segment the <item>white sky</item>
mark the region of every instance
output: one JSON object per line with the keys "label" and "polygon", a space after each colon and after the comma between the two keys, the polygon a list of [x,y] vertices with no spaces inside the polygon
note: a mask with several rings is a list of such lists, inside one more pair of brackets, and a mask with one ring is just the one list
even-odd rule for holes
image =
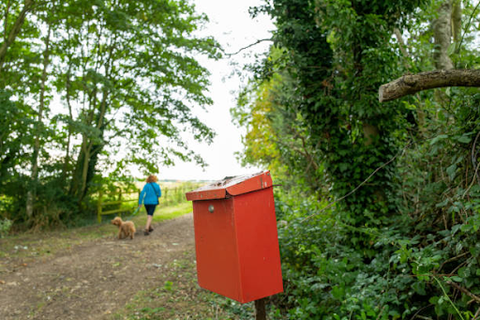
{"label": "white sky", "polygon": [[[248,58],[244,53],[250,54],[266,52],[271,42],[263,42],[250,49],[246,50],[230,59],[226,58],[216,62],[199,59],[211,73],[209,95],[215,103],[208,108],[208,113],[197,111],[200,119],[218,134],[211,145],[197,143],[190,140],[189,147],[202,156],[209,165],[204,171],[193,163],[183,163],[178,160],[174,167],[160,167],[159,180],[167,179],[188,180],[220,180],[224,177],[257,172],[261,168],[243,168],[238,162],[234,153],[242,150],[241,137],[244,130],[236,127],[232,122],[229,109],[236,106],[235,99],[243,80],[236,76],[230,78],[233,68],[230,64],[232,59],[241,64],[253,62],[254,57]],[[198,12],[205,12],[211,21],[203,32],[213,36],[218,40],[226,52],[235,52],[261,39],[270,38],[270,32],[274,29],[273,24],[267,16],[263,15],[255,19],[251,19],[248,13],[248,7],[262,4],[263,0],[191,0],[195,4]]]}

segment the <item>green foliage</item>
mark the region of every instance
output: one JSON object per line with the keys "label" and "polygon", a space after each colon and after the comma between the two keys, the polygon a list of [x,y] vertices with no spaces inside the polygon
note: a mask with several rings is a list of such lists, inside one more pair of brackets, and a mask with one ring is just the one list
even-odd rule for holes
{"label": "green foliage", "polygon": [[186,202],[185,193],[197,189],[202,185],[199,183],[192,182],[186,181],[188,182],[183,182],[179,184],[175,184],[170,186],[162,187],[162,196],[160,199],[160,206],[169,206],[174,205]]}
{"label": "green foliage", "polygon": [[4,220],[0,220],[0,238],[2,238],[8,234],[12,225],[12,221],[7,219],[2,219]]}
{"label": "green foliage", "polygon": [[159,164],[171,165],[176,161],[194,161],[203,166],[203,159],[188,148],[180,133],[188,130],[195,140],[210,142],[215,134],[192,113],[192,106],[206,107],[213,102],[206,94],[209,72],[197,60],[200,55],[214,60],[220,58],[219,46],[212,37],[196,37],[196,30],[208,19],[205,15],[196,13],[193,5],[184,0],[98,1],[55,1],[33,2],[21,24],[13,28],[25,3],[1,3],[3,11],[0,33],[7,34],[16,31],[16,36],[0,59],[0,194],[6,202],[1,204],[2,214],[28,227],[61,224],[77,214],[90,215],[92,199],[102,181],[98,176],[112,175],[114,180],[131,175],[129,168],[135,167],[145,173],[157,173]]}
{"label": "green foliage", "polygon": [[[250,163],[261,164],[282,175],[290,175],[296,179],[283,181],[285,188],[294,189],[299,185],[306,185],[313,190],[321,193],[324,186],[320,181],[324,180],[323,168],[319,160],[319,155],[311,141],[308,132],[303,124],[304,120],[296,105],[299,99],[295,95],[295,81],[287,74],[274,74],[271,79],[257,85],[257,81],[251,83],[251,87],[245,89],[239,101],[239,107],[231,110],[232,115],[239,125],[248,125],[249,130],[244,139],[245,151],[240,158],[244,164]],[[256,99],[253,105],[249,105],[253,95]],[[278,55],[279,51],[272,49],[272,55]]]}
{"label": "green foliage", "polygon": [[[279,221],[279,235],[286,293],[276,298],[276,319],[473,319],[478,309],[477,300],[480,296],[478,239],[480,198],[478,149],[480,125],[478,89],[453,88],[423,92],[400,101],[378,104],[378,87],[408,70],[415,72],[430,70],[435,65],[431,58],[433,33],[427,22],[436,18],[439,2],[433,2],[431,7],[422,7],[426,1],[277,1],[251,11],[255,14],[266,12],[275,17],[277,28],[274,34],[275,44],[250,90],[246,89],[239,101],[240,109],[232,112],[240,124],[249,128],[244,142],[246,162],[266,165],[285,189],[276,194],[276,210]],[[479,65],[478,49],[470,46],[473,35],[479,32],[469,24],[462,39],[468,39],[452,57],[455,64],[475,68]],[[402,48],[393,36],[394,27],[408,32],[408,46]],[[474,17],[475,6],[465,0],[465,18]],[[258,124],[269,127],[271,135],[265,135]],[[318,170],[311,171],[311,163],[316,163]]]}
{"label": "green foliage", "polygon": [[[467,303],[471,298],[464,294],[454,301],[454,287],[448,283],[454,282],[475,294],[479,293],[480,284],[477,275],[480,271],[478,256],[478,236],[479,220],[478,213],[470,217],[466,223],[453,226],[451,230],[440,230],[433,233],[431,229],[419,228],[407,215],[397,218],[397,227],[382,228],[357,228],[342,223],[333,211],[328,210],[305,220],[320,209],[310,201],[299,202],[297,197],[276,194],[276,208],[278,217],[287,223],[279,223],[279,235],[286,294],[278,298],[280,314],[279,318],[298,319],[409,319],[418,312],[423,316],[430,317],[462,314],[465,318],[472,317],[475,310]],[[367,237],[376,253],[373,259],[365,259],[365,254],[353,247],[350,238],[353,229]]]}
{"label": "green foliage", "polygon": [[[395,52],[388,47],[389,35],[399,19],[418,3],[414,1],[406,1],[403,8],[392,4],[376,4],[368,8],[354,1],[284,1],[278,0],[262,9],[277,20],[277,30],[274,35],[275,43],[283,54],[281,58],[275,58],[276,52],[265,63],[266,74],[278,73],[282,78],[272,79],[277,83],[273,88],[269,88],[272,106],[265,117],[274,129],[276,150],[280,150],[280,161],[288,168],[283,171],[299,173],[294,178],[314,181],[309,183],[314,192],[321,192],[320,181],[328,181],[330,197],[340,198],[367,179],[374,170],[391,159],[398,151],[399,144],[394,135],[403,128],[403,122],[398,121],[405,111],[400,104],[380,105],[376,97],[378,86],[398,71]],[[369,188],[362,188],[339,204],[345,222],[355,226],[370,225],[389,225],[383,217],[394,207],[387,194],[395,187],[392,181],[394,166],[388,166],[369,179]],[[352,240],[362,246],[367,239],[362,239],[362,234],[352,235]],[[256,161],[270,161],[261,154],[254,157]],[[284,142],[294,140],[288,147],[291,151],[285,151]],[[300,143],[302,148],[295,149],[295,142]],[[298,153],[290,158],[292,152]],[[313,164],[314,170],[309,170]]]}

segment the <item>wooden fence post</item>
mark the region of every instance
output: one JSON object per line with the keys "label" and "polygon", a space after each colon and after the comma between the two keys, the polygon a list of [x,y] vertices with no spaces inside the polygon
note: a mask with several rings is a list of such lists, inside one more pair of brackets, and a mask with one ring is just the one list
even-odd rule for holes
{"label": "wooden fence post", "polygon": [[103,192],[102,188],[99,192],[99,194],[97,204],[97,219],[100,224],[102,220],[101,214],[102,216],[102,202]]}
{"label": "wooden fence post", "polygon": [[[106,215],[116,213],[123,217],[123,214],[131,210],[130,208],[126,209],[127,208],[122,208],[123,203],[135,203],[134,207],[136,207],[139,197],[137,199],[129,197],[125,200],[124,194],[130,195],[132,194],[136,194],[140,195],[140,191],[137,190],[129,192],[128,190],[122,190],[121,188],[117,188],[118,192],[114,192],[108,193],[107,198],[108,198],[106,202],[103,201],[103,197],[105,194],[105,190],[100,190],[97,203],[97,219],[100,224],[102,221],[102,215]],[[110,205],[118,205],[119,208],[107,210],[107,211],[103,210],[103,206],[108,206]],[[111,198],[115,201],[107,201]]]}
{"label": "wooden fence post", "polygon": [[[118,189],[117,187],[117,189],[119,193],[117,201],[122,202],[122,190],[120,186]],[[123,213],[121,212],[119,213],[122,218],[123,218]]]}

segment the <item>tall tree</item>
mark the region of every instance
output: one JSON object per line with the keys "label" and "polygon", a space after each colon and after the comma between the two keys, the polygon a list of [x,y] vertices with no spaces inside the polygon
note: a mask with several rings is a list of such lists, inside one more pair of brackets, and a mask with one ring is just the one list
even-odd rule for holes
{"label": "tall tree", "polygon": [[[137,141],[142,144],[142,148],[138,148],[133,144],[130,156],[131,162],[148,164],[150,171],[154,162],[144,159],[155,159],[159,154],[167,162],[172,161],[167,148],[159,148],[153,143],[154,139],[163,134],[175,141],[184,150],[184,144],[180,139],[177,124],[189,125],[197,138],[209,140],[212,136],[211,132],[194,117],[190,113],[189,103],[204,105],[212,102],[202,92],[208,83],[205,76],[209,73],[192,58],[196,53],[209,55],[212,59],[216,57],[216,43],[211,39],[198,39],[191,36],[196,27],[205,17],[195,16],[192,8],[185,2],[174,3],[168,2],[144,1],[141,6],[131,7],[128,2],[121,1],[112,5],[105,3],[89,12],[90,20],[84,18],[81,33],[89,45],[80,55],[69,58],[84,64],[74,66],[83,76],[68,81],[70,88],[77,88],[76,92],[70,89],[69,95],[83,95],[83,106],[79,115],[86,126],[82,132],[82,143],[75,167],[70,193],[80,199],[84,196],[92,177],[91,170],[95,166],[98,156],[111,141],[125,135],[128,141]],[[175,153],[185,159],[190,159],[193,155],[181,151]],[[89,30],[95,30],[94,34],[85,32]],[[104,132],[110,132],[109,137],[104,136]]]}
{"label": "tall tree", "polygon": [[38,162],[39,155],[43,143],[41,143],[44,129],[44,118],[48,102],[48,92],[51,91],[47,86],[47,82],[51,56],[52,54],[51,41],[53,29],[55,28],[55,20],[51,18],[56,12],[58,4],[56,1],[52,1],[51,3],[47,4],[46,8],[50,14],[45,15],[45,11],[41,14],[38,15],[44,22],[47,27],[46,33],[43,39],[44,47],[41,57],[42,61],[38,98],[38,108],[36,112],[37,115],[34,126],[34,131],[31,162],[31,183],[27,193],[26,206],[26,212],[27,216],[32,217],[37,191],[39,165]]}
{"label": "tall tree", "polygon": [[[134,165],[148,172],[156,172],[160,163],[171,164],[178,159],[204,163],[198,155],[189,150],[180,133],[188,130],[196,140],[210,142],[215,134],[192,113],[192,106],[206,107],[213,102],[206,94],[209,72],[196,59],[200,54],[214,60],[220,57],[219,46],[212,37],[196,37],[196,29],[207,20],[206,16],[195,12],[195,8],[186,0],[148,0],[101,0],[93,2],[84,0],[58,1],[25,1],[24,5],[9,1],[3,3],[7,13],[4,17],[5,51],[1,80],[5,93],[3,97],[10,103],[2,105],[15,118],[5,119],[9,124],[1,135],[0,146],[7,152],[0,158],[3,172],[10,172],[22,161],[18,174],[28,176],[28,191],[23,188],[17,201],[28,205],[22,211],[30,215],[50,201],[59,205],[59,199],[74,199],[80,204],[89,194],[89,188],[99,170],[120,173],[127,167]],[[27,121],[27,130],[14,132],[14,123],[22,118]],[[26,155],[15,163],[10,160],[12,152]],[[19,142],[19,137],[23,137],[18,149],[13,148],[13,141]]]}
{"label": "tall tree", "polygon": [[[298,79],[296,92],[299,96],[298,107],[308,129],[310,144],[318,146],[325,169],[332,184],[331,192],[336,199],[344,196],[367,179],[371,173],[394,157],[398,147],[393,136],[399,127],[397,119],[399,109],[380,105],[375,98],[378,85],[398,70],[396,52],[389,47],[394,28],[400,28],[408,16],[422,1],[407,1],[398,6],[398,2],[373,1],[366,5],[360,1],[308,1],[304,0],[288,1],[278,0],[263,8],[276,19],[278,29],[274,35],[275,43],[286,51],[288,58],[288,70],[293,77]],[[394,166],[388,166],[368,180],[368,186],[358,190],[339,204],[345,222],[354,226],[371,225],[381,226],[387,222],[385,215],[394,209],[389,196],[394,187],[392,180]],[[350,238],[361,246],[367,245],[368,241],[358,234]],[[374,253],[369,249],[365,249],[367,255]]]}

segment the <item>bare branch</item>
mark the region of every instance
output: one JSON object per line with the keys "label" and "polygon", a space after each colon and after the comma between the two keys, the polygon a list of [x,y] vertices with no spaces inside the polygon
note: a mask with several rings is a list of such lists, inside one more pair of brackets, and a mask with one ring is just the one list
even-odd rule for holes
{"label": "bare branch", "polygon": [[480,314],[480,307],[476,312],[473,318],[472,319],[472,320],[476,320]]}
{"label": "bare branch", "polygon": [[409,58],[409,56],[408,52],[406,48],[405,42],[402,35],[401,31],[397,28],[395,28],[394,31],[394,33],[396,37],[399,44],[399,47],[402,53],[405,58]]}
{"label": "bare branch", "polygon": [[466,289],[451,281],[450,281],[445,282],[449,285],[453,286],[453,287],[462,292],[474,300],[478,303],[480,303],[480,297],[477,296],[472,293]]}
{"label": "bare branch", "polygon": [[460,86],[465,87],[480,87],[480,69],[474,70],[464,70],[452,69],[450,70],[438,70],[411,75],[409,74],[403,76],[389,83],[380,86],[379,91],[379,101],[382,102],[393,100],[425,90],[444,87]]}
{"label": "bare branch", "polygon": [[236,55],[243,51],[256,45],[263,42],[268,41],[272,41],[273,43],[273,39],[269,38],[265,38],[267,39],[262,39],[258,40],[255,42],[245,47],[244,47],[233,53],[225,53],[225,55],[230,57],[231,56]]}

